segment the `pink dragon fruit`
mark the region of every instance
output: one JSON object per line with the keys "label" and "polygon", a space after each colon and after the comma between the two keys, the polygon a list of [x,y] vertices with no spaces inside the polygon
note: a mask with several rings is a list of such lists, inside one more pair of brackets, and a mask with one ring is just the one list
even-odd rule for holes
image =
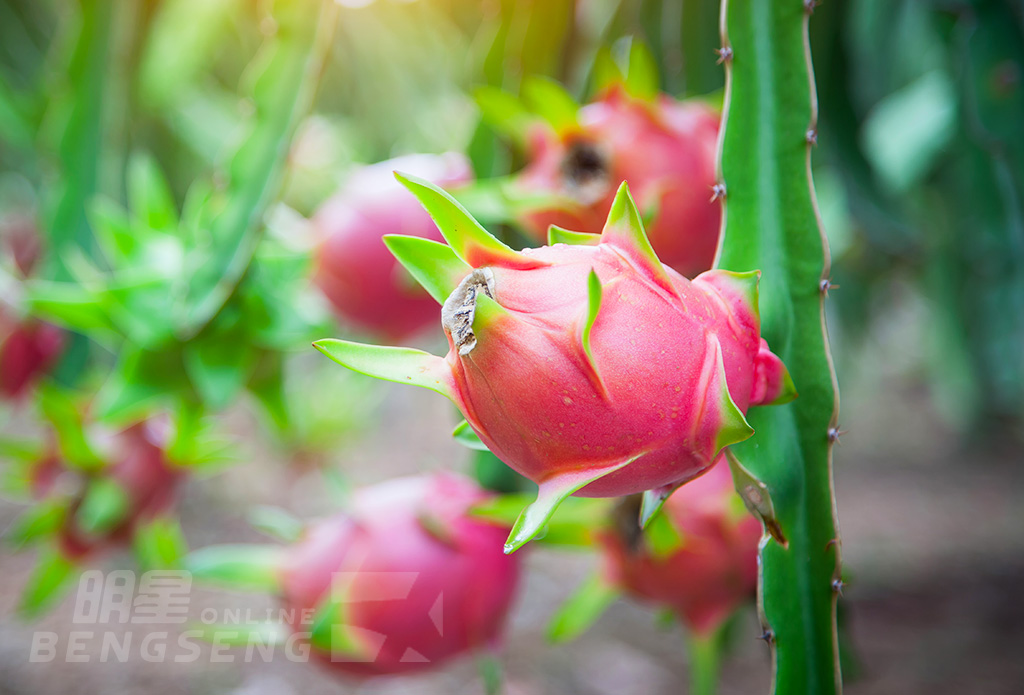
{"label": "pink dragon fruit", "polygon": [[498,644],[519,583],[520,559],[504,555],[498,546],[508,529],[469,515],[472,508],[490,496],[470,479],[446,472],[391,480],[356,492],[346,512],[308,525],[290,547],[234,546],[206,548],[190,555],[188,564],[197,578],[234,586],[252,586],[246,576],[269,577],[256,583],[281,595],[287,627],[309,646],[317,661],[340,674],[358,677],[419,672],[433,668],[464,654],[489,651]]}
{"label": "pink dragon fruit", "polygon": [[538,499],[520,515],[505,550],[511,552],[539,531],[562,499],[569,495],[612,497],[645,491],[645,518],[678,486],[707,470],[723,448],[753,434],[743,415],[751,405],[784,402],[795,395],[786,369],[760,336],[757,296],[758,272],[707,271],[691,282],[659,262],[645,236],[639,214],[625,185],[620,188],[601,236],[553,231],[554,238],[572,242],[516,252],[492,237],[452,198],[429,183],[402,177],[436,220],[450,246],[404,237],[387,238],[388,246],[442,305],[441,319],[451,347],[446,359],[411,349],[378,347],[333,340],[318,341],[315,346],[337,362],[364,374],[430,388],[452,399],[483,443],[507,464],[539,485]]}
{"label": "pink dragon fruit", "polygon": [[669,547],[652,547],[647,538],[630,532],[610,531],[600,536],[606,559],[605,580],[630,594],[670,608],[689,629],[701,636],[713,632],[745,601],[754,595],[757,582],[757,551],[762,532],[761,523],[748,513],[734,489],[728,466],[720,461],[710,471],[674,492],[665,502],[662,512],[675,535]]}
{"label": "pink dragon fruit", "polygon": [[651,244],[661,260],[689,278],[712,267],[719,236],[721,212],[719,203],[712,200],[720,113],[712,107],[699,101],[680,102],[664,94],[652,101],[631,97],[620,86],[579,110],[577,126],[556,133],[548,124],[537,123],[530,134],[531,150],[529,165],[517,176],[518,187],[527,193],[552,192],[564,196],[567,204],[549,209],[528,209],[521,221],[538,240],[544,239],[550,225],[588,232],[600,231],[620,183],[627,180],[643,211],[653,212],[654,221],[647,231]]}
{"label": "pink dragon fruit", "polygon": [[430,476],[398,479],[371,487],[357,496],[350,512],[325,521],[309,529],[302,540],[288,551],[281,567],[282,596],[287,608],[323,610],[325,606],[344,611],[344,624],[329,623],[344,630],[343,653],[314,649],[321,661],[337,671],[358,676],[406,673],[428,669],[469,651],[493,647],[500,636],[518,584],[519,562],[502,554],[497,548],[507,530],[467,516],[469,508],[487,497],[471,480],[448,473]]}
{"label": "pink dragon fruit", "polygon": [[112,450],[114,463],[94,474],[86,474],[81,493],[73,500],[58,532],[59,545],[64,557],[81,563],[98,552],[119,545],[130,544],[137,526],[171,510],[177,500],[178,490],[185,477],[185,471],[170,464],[167,459],[162,436],[152,422],[142,422],[125,429],[114,438]]}
{"label": "pink dragon fruit", "polygon": [[13,400],[21,397],[39,377],[46,373],[59,357],[64,345],[64,334],[62,330],[52,325],[31,319],[26,319],[9,326],[8,331],[0,343],[0,397]]}
{"label": "pink dragon fruit", "polygon": [[380,338],[398,340],[414,334],[435,319],[436,308],[432,301],[396,262],[381,240],[384,234],[399,234],[441,240],[436,227],[415,200],[393,179],[393,168],[406,168],[441,186],[456,186],[472,181],[473,174],[468,160],[460,154],[449,153],[444,155],[411,155],[365,167],[354,173],[342,190],[319,209],[312,220],[321,243],[316,254],[314,280],[340,317]]}

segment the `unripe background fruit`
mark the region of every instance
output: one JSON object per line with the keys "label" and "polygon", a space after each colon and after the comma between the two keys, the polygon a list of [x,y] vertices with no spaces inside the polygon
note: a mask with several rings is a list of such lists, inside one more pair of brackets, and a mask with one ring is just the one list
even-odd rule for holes
{"label": "unripe background fruit", "polygon": [[430,218],[413,197],[394,180],[393,170],[412,171],[444,188],[470,183],[473,174],[469,161],[458,152],[440,155],[411,155],[397,158],[355,170],[339,192],[320,207],[312,218],[319,244],[315,258],[314,280],[341,319],[382,340],[396,341],[412,335],[437,321],[439,316],[436,305],[397,262],[380,239],[384,234],[402,234],[441,241],[441,235]]}
{"label": "unripe background fruit", "polygon": [[[64,334],[62,330],[50,324],[31,319],[27,319],[8,326],[10,331],[0,338],[0,397],[14,399],[21,397],[39,377],[46,373],[59,357],[64,345]],[[0,325],[4,321],[0,317]]]}
{"label": "unripe background fruit", "polygon": [[643,213],[655,213],[647,229],[650,242],[663,262],[690,278],[711,267],[718,241],[721,212],[719,202],[711,200],[715,174],[715,160],[720,114],[715,108],[701,101],[678,101],[664,94],[650,102],[630,97],[618,87],[579,111],[579,127],[559,134],[545,124],[537,123],[530,134],[530,162],[517,178],[518,185],[527,191],[561,193],[578,202],[565,209],[530,210],[522,220],[536,240],[545,240],[549,225],[595,233],[601,230],[619,184],[626,180]]}
{"label": "unripe background fruit", "polygon": [[[503,555],[501,547],[508,529],[467,516],[470,507],[489,496],[470,480],[454,474],[443,473],[427,476],[395,479],[358,491],[348,511],[313,524],[286,554],[280,570],[283,602],[288,609],[321,609],[332,597],[332,579],[352,638],[368,647],[369,654],[348,661],[314,646],[313,650],[321,663],[346,674],[358,676],[407,673],[433,668],[459,655],[491,648],[498,642],[518,585],[520,559]],[[294,625],[294,630],[308,630],[310,626]]]}

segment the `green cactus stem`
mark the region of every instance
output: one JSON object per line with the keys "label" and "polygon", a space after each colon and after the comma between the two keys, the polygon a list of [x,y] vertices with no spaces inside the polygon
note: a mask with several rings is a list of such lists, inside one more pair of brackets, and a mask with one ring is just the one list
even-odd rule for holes
{"label": "green cactus stem", "polygon": [[833,694],[841,691],[836,629],[836,600],[841,559],[832,480],[831,449],[835,438],[838,396],[823,314],[830,264],[827,243],[820,224],[810,173],[810,152],[816,137],[816,100],[809,54],[808,23],[816,3],[811,0],[723,0],[721,17],[722,55],[727,81],[718,191],[724,198],[725,217],[717,267],[741,271],[758,268],[764,273],[760,288],[762,334],[788,367],[800,398],[784,406],[752,409],[749,420],[757,436],[732,447],[736,459],[765,485],[773,503],[775,520],[787,543],[768,536],[762,544],[759,604],[766,637],[773,651],[774,693]]}

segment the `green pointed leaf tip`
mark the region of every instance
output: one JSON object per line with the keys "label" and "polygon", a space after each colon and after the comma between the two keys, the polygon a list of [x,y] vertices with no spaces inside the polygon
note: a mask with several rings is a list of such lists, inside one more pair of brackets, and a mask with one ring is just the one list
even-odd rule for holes
{"label": "green pointed leaf tip", "polygon": [[77,565],[71,560],[63,556],[57,549],[53,548],[41,554],[36,567],[25,586],[18,609],[19,614],[26,620],[36,619],[58,601],[77,572]]}
{"label": "green pointed leaf tip", "polygon": [[111,478],[98,478],[90,481],[81,504],[78,508],[74,518],[78,527],[87,534],[98,535],[108,533],[120,524],[128,514],[130,502],[128,493],[119,482]]}
{"label": "green pointed leaf tip", "polygon": [[399,262],[413,277],[439,304],[443,304],[465,276],[471,272],[472,268],[462,261],[451,247],[428,239],[399,235],[384,235],[383,242]]}
{"label": "green pointed leaf tip", "polygon": [[601,234],[601,243],[607,243],[626,253],[629,257],[648,277],[673,296],[678,296],[665,268],[658,258],[645,232],[640,213],[627,184],[624,180],[618,189]]}
{"label": "green pointed leaf tip", "polygon": [[581,635],[594,624],[611,604],[620,597],[621,591],[604,577],[601,573],[593,573],[555,613],[548,625],[547,632],[548,639],[553,643],[562,643],[570,641]]}
{"label": "green pointed leaf tip", "polygon": [[444,358],[411,348],[369,345],[334,339],[323,339],[312,343],[315,348],[337,363],[361,374],[384,380],[428,388],[453,400],[453,386],[451,370]]}
{"label": "green pointed leaf tip", "polygon": [[715,455],[728,446],[747,439],[753,435],[754,431],[732,398],[728,386],[721,343],[716,336],[710,336],[711,363],[705,362],[704,370],[712,369],[713,373],[709,378],[705,378],[706,371],[702,372],[702,382],[707,384],[707,402],[716,403],[719,420],[719,428],[715,440]]}
{"label": "green pointed leaf tip", "polygon": [[518,517],[504,546],[504,553],[509,554],[515,551],[534,538],[550,519],[561,502],[575,492],[589,484],[626,466],[646,454],[642,453],[625,461],[595,470],[562,472],[552,475],[546,480],[540,483],[536,500],[525,508]]}
{"label": "green pointed leaf tip", "polygon": [[646,528],[653,517],[659,513],[667,499],[678,486],[676,485],[669,485],[650,490],[647,490],[642,493],[642,499],[639,517],[639,525],[641,529]]}
{"label": "green pointed leaf tip", "polygon": [[601,240],[601,235],[584,232],[578,232],[564,229],[555,225],[549,226],[547,240],[549,245],[554,245],[560,243],[570,245],[586,245],[593,246],[599,244]]}
{"label": "green pointed leaf tip", "polygon": [[395,171],[395,178],[414,195],[432,218],[448,244],[463,261],[473,267],[496,265],[525,269],[539,267],[547,264],[517,252],[500,241],[483,228],[461,204],[445,191],[431,182]]}

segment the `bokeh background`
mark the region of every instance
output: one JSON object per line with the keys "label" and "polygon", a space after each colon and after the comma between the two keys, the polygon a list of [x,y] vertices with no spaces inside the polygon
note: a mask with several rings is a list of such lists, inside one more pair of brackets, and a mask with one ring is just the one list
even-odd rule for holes
{"label": "bokeh background", "polygon": [[[821,119],[813,173],[834,264],[828,319],[840,381],[842,438],[835,452],[835,476],[847,579],[841,606],[847,693],[1019,693],[1024,686],[1024,446],[1024,4],[1007,0],[826,0],[814,10],[811,37]],[[191,546],[260,539],[246,519],[253,504],[277,504],[306,519],[331,511],[333,503],[322,469],[341,485],[358,485],[417,470],[469,466],[470,454],[448,436],[456,417],[434,396],[349,375],[310,350],[309,339],[344,334],[304,276],[310,245],[307,219],[356,166],[412,152],[467,152],[479,180],[502,177],[522,167],[522,154],[482,118],[473,90],[486,84],[517,93],[525,75],[553,76],[579,99],[587,96],[598,51],[628,52],[631,41],[650,45],[666,93],[714,99],[724,80],[716,59],[718,6],[709,0],[342,0],[329,9],[334,22],[317,88],[290,139],[263,144],[280,161],[280,177],[250,199],[260,215],[250,231],[258,258],[300,259],[283,270],[299,322],[276,331],[266,347],[284,379],[279,419],[261,398],[242,390],[217,410],[216,425],[240,462],[187,489],[180,516]],[[43,278],[69,279],[97,254],[87,212],[97,196],[124,205],[144,155],[164,174],[175,204],[186,206],[197,180],[222,191],[234,166],[264,166],[258,158],[237,163],[237,145],[266,112],[250,81],[263,44],[276,30],[263,0],[0,0],[0,226],[7,237],[28,225],[65,253],[44,255]],[[680,631],[658,627],[652,609],[622,601],[572,645],[551,647],[542,639],[547,618],[596,562],[588,553],[532,551],[529,576],[512,621],[505,656],[509,693],[675,693],[684,686],[686,666]],[[426,677],[345,686],[310,666],[286,663],[106,664],[26,664],[32,630],[71,631],[69,600],[34,624],[14,619],[18,597],[33,568],[33,554],[0,553],[0,693],[461,693],[480,689],[474,667],[465,662]],[[769,676],[768,655],[751,609],[738,623],[722,693],[766,692]],[[107,346],[78,337],[58,367],[58,379],[87,389],[124,373]],[[0,414],[4,434],[32,432],[39,425],[31,410],[5,407]],[[198,593],[209,605],[272,605],[256,596]],[[289,12],[316,16],[325,9],[315,0],[278,0]],[[0,527],[12,522],[21,507],[1,502]],[[420,347],[440,351],[441,330],[418,339]],[[110,568],[129,561],[114,554],[100,564]]]}

